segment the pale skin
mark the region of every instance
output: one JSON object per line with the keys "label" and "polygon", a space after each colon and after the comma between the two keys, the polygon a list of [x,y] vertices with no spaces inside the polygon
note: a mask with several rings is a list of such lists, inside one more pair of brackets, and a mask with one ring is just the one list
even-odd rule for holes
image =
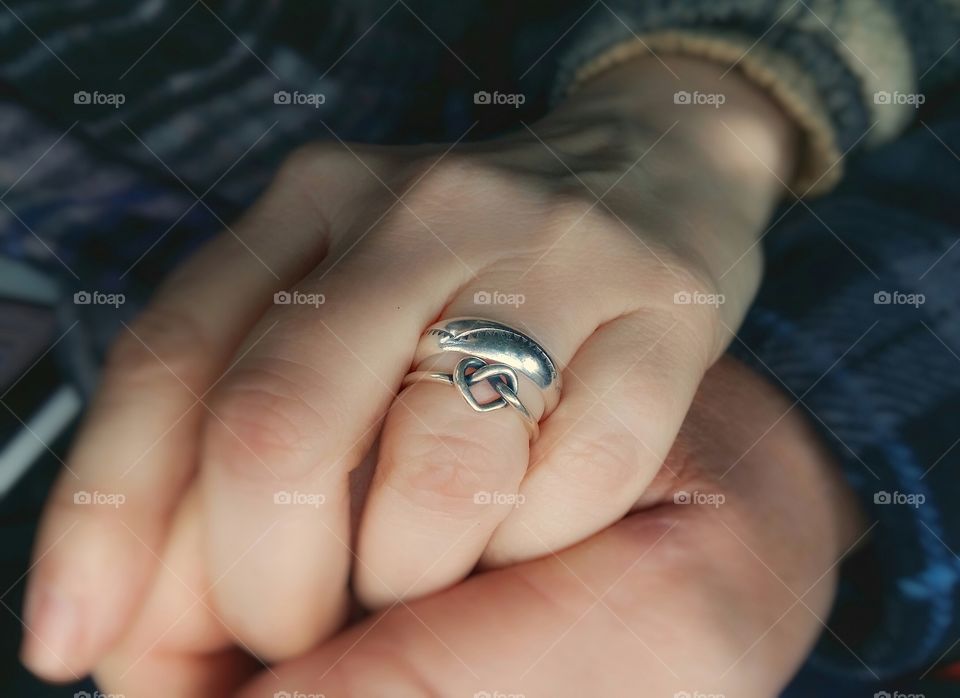
{"label": "pale skin", "polygon": [[[705,372],[727,346],[756,289],[762,267],[757,239],[795,165],[796,135],[790,122],[761,91],[738,74],[699,60],[670,58],[674,76],[649,57],[623,65],[590,81],[542,120],[506,138],[479,144],[390,148],[329,143],[302,148],[281,168],[274,183],[247,215],[174,273],[141,318],[120,336],[108,363],[101,389],[61,478],[42,522],[26,605],[24,662],[50,680],[68,680],[98,667],[163,599],[164,561],[210,592],[198,610],[217,613],[219,635],[199,622],[195,632],[174,631],[185,650],[204,651],[235,643],[271,663],[298,657],[341,627],[352,595],[373,610],[449,588],[477,567],[502,568],[575,545],[616,522],[646,500]],[[513,325],[537,338],[564,369],[564,395],[533,444],[510,409],[479,416],[448,386],[417,384],[396,395],[421,332],[437,318],[476,314]],[[350,479],[380,436],[372,480],[355,526],[351,526]],[[77,490],[124,493],[122,507],[77,506],[72,495]],[[679,89],[726,95],[723,109],[673,103]],[[273,293],[287,289],[324,296],[324,304],[273,305]],[[499,291],[525,298],[521,306],[476,305],[477,291]],[[322,496],[320,506],[277,506],[278,490]],[[474,502],[477,491],[523,495],[524,505]],[[724,298],[724,303],[677,303],[682,295]]]}
{"label": "pale skin", "polygon": [[[782,393],[736,362],[724,358],[708,373],[666,462],[630,515],[608,529],[558,554],[475,575],[458,585],[428,597],[391,607],[354,624],[300,657],[263,670],[238,647],[236,637],[213,613],[199,537],[201,503],[195,498],[181,507],[164,555],[165,563],[135,624],[94,674],[104,690],[138,698],[236,695],[253,698],[285,691],[328,696],[473,696],[482,691],[528,696],[637,696],[672,696],[681,691],[760,698],[776,695],[797,669],[823,628],[835,590],[839,561],[862,540],[865,525],[836,465],[805,417]],[[692,504],[675,503],[677,491],[690,492]],[[289,602],[279,597],[263,603],[274,609]]]}

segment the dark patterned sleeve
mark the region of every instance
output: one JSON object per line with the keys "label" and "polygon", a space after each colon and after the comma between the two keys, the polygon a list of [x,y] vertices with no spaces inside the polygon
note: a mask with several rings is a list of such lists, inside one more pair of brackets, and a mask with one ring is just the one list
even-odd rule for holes
{"label": "dark patterned sleeve", "polygon": [[768,236],[769,269],[759,297],[731,350],[793,396],[796,409],[805,411],[835,452],[873,527],[863,547],[844,564],[838,603],[808,670],[871,680],[925,672],[953,648],[960,635],[960,425],[960,225],[956,204],[960,193],[960,99],[955,98],[899,140],[856,161],[841,188],[807,208],[797,205]]}
{"label": "dark patterned sleeve", "polygon": [[792,117],[805,134],[804,157],[793,189],[799,193],[821,193],[835,186],[843,172],[840,156],[851,149],[889,141],[916,117],[918,102],[929,102],[935,93],[960,75],[960,2],[951,0],[666,0],[587,0],[555,3],[554,15],[547,24],[532,22],[519,35],[516,70],[529,81],[551,83],[554,102],[606,68],[641,55],[660,62],[669,70],[669,56],[676,53],[703,57],[737,69],[766,89]]}

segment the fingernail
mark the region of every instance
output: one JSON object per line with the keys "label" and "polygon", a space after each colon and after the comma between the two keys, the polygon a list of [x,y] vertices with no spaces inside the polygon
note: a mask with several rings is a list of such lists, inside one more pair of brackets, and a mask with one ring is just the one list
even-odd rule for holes
{"label": "fingernail", "polygon": [[81,629],[78,606],[50,586],[41,583],[28,589],[23,616],[24,634],[21,650],[21,661],[36,673],[43,676],[58,677],[70,672],[68,660],[76,651]]}

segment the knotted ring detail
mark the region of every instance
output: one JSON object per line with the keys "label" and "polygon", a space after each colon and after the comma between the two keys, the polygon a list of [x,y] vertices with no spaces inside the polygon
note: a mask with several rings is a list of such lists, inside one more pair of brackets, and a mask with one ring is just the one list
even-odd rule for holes
{"label": "knotted ring detail", "polygon": [[[418,370],[411,372],[403,381],[404,386],[423,380],[447,384],[456,387],[466,402],[477,412],[486,412],[510,406],[520,415],[531,439],[535,439],[539,432],[538,424],[520,398],[520,392],[534,390],[542,401],[544,417],[557,406],[560,394],[560,373],[556,364],[543,347],[531,337],[505,324],[481,318],[461,317],[441,321],[427,328],[420,340],[414,356],[414,366],[419,366],[425,361],[443,354],[458,354],[462,356],[452,373]],[[485,380],[499,396],[481,405],[472,393],[471,387]]]}
{"label": "knotted ring detail", "polygon": [[[407,375],[403,382],[404,387],[416,382],[425,381],[441,383],[454,386],[471,408],[478,412],[488,412],[511,406],[521,417],[530,439],[535,439],[539,433],[538,424],[517,396],[519,382],[516,370],[504,364],[488,363],[477,357],[468,356],[459,361],[453,373],[422,371],[416,371]],[[471,387],[485,380],[499,396],[488,402],[480,403],[472,393]]]}

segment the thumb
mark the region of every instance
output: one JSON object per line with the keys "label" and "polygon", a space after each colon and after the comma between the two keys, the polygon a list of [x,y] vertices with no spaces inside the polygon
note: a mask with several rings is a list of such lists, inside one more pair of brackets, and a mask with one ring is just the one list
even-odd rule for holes
{"label": "thumb", "polygon": [[[775,695],[807,650],[811,622],[806,613],[790,611],[792,599],[763,570],[760,563],[730,536],[716,535],[717,526],[690,508],[667,506],[634,515],[587,541],[554,556],[475,576],[445,592],[408,604],[400,603],[352,628],[303,657],[275,666],[239,692],[245,698],[301,693],[336,695],[390,695],[530,696],[635,695],[639,684],[647,695],[674,695],[693,690],[743,696]],[[783,632],[763,633],[780,615]],[[763,598],[763,611],[747,611]]]}

